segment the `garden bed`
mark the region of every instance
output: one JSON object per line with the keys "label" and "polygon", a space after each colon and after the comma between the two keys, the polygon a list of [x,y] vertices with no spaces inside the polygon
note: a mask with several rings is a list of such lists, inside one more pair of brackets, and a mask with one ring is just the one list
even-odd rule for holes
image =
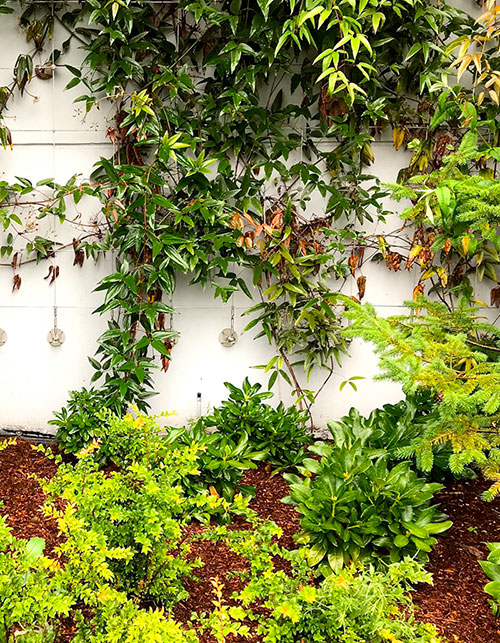
{"label": "garden bed", "polygon": [[[438,496],[441,507],[454,523],[447,535],[441,537],[432,552],[428,568],[434,576],[434,586],[420,586],[414,594],[418,618],[435,624],[450,643],[494,643],[500,640],[500,620],[492,616],[483,587],[487,581],[477,561],[488,557],[485,542],[500,540],[500,498],[488,504],[481,500],[480,495],[487,485],[480,479],[448,483]],[[20,440],[0,453],[0,498],[3,503],[3,514],[8,515],[8,522],[15,536],[22,538],[41,536],[46,540],[46,553],[51,553],[58,542],[57,524],[41,516],[39,509],[44,497],[39,485],[32,476],[50,477],[56,472],[56,465],[42,454],[32,449],[29,442]],[[238,581],[235,577],[226,582],[224,574],[239,564],[238,557],[212,542],[199,542],[193,549],[192,556],[200,556],[206,565],[197,571],[198,581],[189,581],[190,599],[176,606],[176,617],[186,621],[192,612],[210,609],[212,599],[210,579],[217,575],[225,584],[226,597],[237,588]],[[287,494],[287,483],[279,476],[270,477],[269,469],[262,465],[257,469],[246,473],[244,482],[256,486],[257,494],[251,505],[261,517],[273,519],[283,529],[282,546],[293,547],[293,534],[299,530],[299,517],[294,508],[281,503],[280,499]],[[66,643],[71,625],[66,623],[59,641]]]}

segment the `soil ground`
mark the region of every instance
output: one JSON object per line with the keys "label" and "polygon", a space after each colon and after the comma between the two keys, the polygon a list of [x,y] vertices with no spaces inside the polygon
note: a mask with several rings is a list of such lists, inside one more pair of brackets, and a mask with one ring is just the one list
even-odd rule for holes
{"label": "soil ground", "polygon": [[[476,561],[487,558],[488,551],[485,542],[500,540],[500,498],[488,504],[480,499],[480,495],[487,485],[482,479],[449,482],[437,497],[440,507],[454,523],[447,535],[441,537],[431,555],[428,567],[434,578],[434,586],[418,586],[413,596],[419,619],[434,623],[449,643],[500,643],[500,618],[493,617],[483,588],[487,579]],[[46,539],[46,553],[51,553],[58,541],[57,525],[42,516],[39,510],[45,498],[34,476],[49,477],[55,474],[56,465],[41,453],[33,450],[29,442],[20,440],[0,453],[0,499],[3,504],[2,512],[16,537],[25,538],[40,536]],[[271,477],[265,467],[246,472],[244,483],[255,485],[257,492],[251,505],[261,517],[273,519],[283,530],[282,546],[293,547],[293,536],[299,529],[299,517],[293,507],[280,503],[281,498],[287,494],[287,485],[280,476]],[[212,597],[210,579],[242,563],[230,552],[210,542],[199,541],[193,555],[200,555],[206,565],[196,571],[199,581],[189,581],[190,599],[177,606],[176,615],[180,620],[187,619],[192,612],[210,610]],[[66,643],[71,640],[71,624],[65,623],[58,643]],[[236,589],[235,579],[225,584],[228,594]]]}

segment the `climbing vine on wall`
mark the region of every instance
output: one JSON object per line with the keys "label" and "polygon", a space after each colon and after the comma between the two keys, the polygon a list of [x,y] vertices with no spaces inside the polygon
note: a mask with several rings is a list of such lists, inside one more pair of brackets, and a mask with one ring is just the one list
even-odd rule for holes
{"label": "climbing vine on wall", "polygon": [[[392,271],[415,259],[417,242],[406,229],[382,236],[363,233],[363,227],[386,216],[382,199],[389,193],[368,171],[373,159],[372,141],[391,130],[395,148],[410,146],[414,155],[400,177],[403,182],[418,173],[440,169],[446,154],[458,147],[468,123],[466,91],[456,87],[465,107],[451,110],[446,106],[452,51],[447,43],[470,41],[477,28],[473,18],[446,4],[415,0],[341,0],[331,5],[318,0],[223,0],[219,3],[85,0],[77,3],[19,3],[17,8],[28,45],[16,61],[12,85],[0,88],[0,139],[5,148],[14,143],[5,118],[12,93],[28,93],[33,77],[42,81],[58,71],[68,47],[80,47],[84,59],[78,67],[66,65],[72,76],[68,88],[78,87],[84,112],[112,107],[114,117],[106,133],[114,149],[113,157],[97,159],[93,176],[83,184],[73,177],[62,186],[49,179],[33,187],[28,178],[0,186],[0,215],[6,235],[0,252],[14,272],[14,288],[21,287],[20,263],[54,256],[59,249],[52,240],[27,234],[24,207],[36,208],[38,217],[57,214],[61,222],[71,224],[67,203],[86,199],[99,214],[72,242],[77,265],[112,249],[116,257],[116,269],[96,286],[105,298],[97,313],[114,313],[92,359],[96,383],[110,406],[120,411],[131,401],[144,408],[153,389],[154,354],[160,355],[161,368],[167,371],[175,335],[168,322],[177,273],[188,274],[193,284],[210,285],[225,302],[239,289],[249,295],[249,328],[266,337],[277,353],[265,366],[271,388],[280,376],[291,385],[300,404],[310,408],[320,391],[308,390],[301,373],[324,368],[326,383],[345,350],[335,298],[347,280],[354,279],[359,300],[370,286],[361,270],[368,258],[384,259]],[[497,125],[489,104],[478,104],[474,118],[489,125],[488,146],[496,146]],[[59,48],[45,54],[46,43],[59,30],[66,36]],[[252,303],[250,283],[257,289],[260,301]],[[0,13],[12,10],[12,3],[0,2]],[[473,173],[477,159],[468,162]]]}

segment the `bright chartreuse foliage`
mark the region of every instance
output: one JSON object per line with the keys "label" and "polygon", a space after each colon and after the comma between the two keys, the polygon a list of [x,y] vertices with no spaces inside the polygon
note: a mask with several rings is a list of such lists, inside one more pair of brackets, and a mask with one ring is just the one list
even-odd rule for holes
{"label": "bright chartreuse foliage", "polygon": [[[73,597],[62,584],[59,577],[60,567],[58,562],[43,555],[45,542],[42,538],[36,537],[26,540],[17,539],[12,534],[4,517],[0,517],[0,643],[10,643],[14,640],[24,643],[52,643],[55,639],[54,623],[58,617],[68,615],[73,602]],[[19,631],[18,624],[22,626]]]}
{"label": "bright chartreuse foliage", "polygon": [[[360,569],[350,567],[315,584],[313,571],[300,551],[291,552],[280,546],[281,529],[272,521],[259,519],[239,495],[231,503],[214,494],[184,493],[182,477],[191,475],[196,465],[197,444],[171,446],[158,437],[156,419],[140,415],[112,419],[105,449],[123,466],[100,470],[99,441],[81,451],[75,464],[66,462],[43,446],[35,447],[60,465],[52,480],[39,480],[47,496],[44,513],[57,521],[62,537],[51,558],[42,555],[44,543],[39,537],[24,541],[13,538],[4,520],[0,520],[2,547],[0,558],[0,614],[4,622],[3,643],[12,643],[14,639],[28,643],[53,643],[60,615],[72,614],[76,628],[71,640],[75,643],[151,643],[195,643],[203,637],[226,643],[231,635],[257,637],[266,643],[282,643],[303,638],[318,641],[369,643],[399,640],[409,643],[439,643],[435,627],[415,621],[409,594],[410,583],[430,582],[430,575],[413,559],[389,565],[381,572],[370,566]],[[212,579],[213,595],[208,610],[180,624],[172,616],[172,606],[189,595],[188,588],[196,581],[195,570],[203,564],[190,554],[191,545],[201,540],[230,550],[245,563],[243,569],[220,569],[218,577]],[[210,522],[221,510],[244,517],[245,524],[235,528]],[[229,604],[222,589],[237,574],[242,581]],[[187,532],[182,528],[205,511],[206,525]],[[181,582],[188,575],[189,585]]]}

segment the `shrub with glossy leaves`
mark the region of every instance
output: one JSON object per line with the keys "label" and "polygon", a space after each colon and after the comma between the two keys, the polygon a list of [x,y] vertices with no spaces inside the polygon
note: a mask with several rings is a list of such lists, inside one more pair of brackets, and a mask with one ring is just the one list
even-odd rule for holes
{"label": "shrub with glossy leaves", "polygon": [[233,500],[235,492],[251,496],[255,495],[255,489],[248,485],[241,485],[240,481],[245,470],[257,468],[256,462],[263,460],[266,456],[267,451],[256,451],[245,432],[236,440],[222,432],[207,433],[201,419],[188,428],[170,429],[164,439],[172,448],[176,445],[191,446],[196,445],[197,451],[197,472],[184,477],[182,482],[187,494],[209,493],[221,496],[228,501]]}
{"label": "shrub with glossy leaves", "polygon": [[478,561],[487,577],[491,580],[486,584],[484,591],[489,594],[492,598],[489,603],[493,613],[496,617],[500,615],[500,542],[494,542],[490,543],[487,543],[490,552],[486,561]]}
{"label": "shrub with glossy leaves", "polygon": [[101,413],[106,407],[106,395],[100,390],[81,388],[83,389],[70,391],[70,396],[66,406],[59,411],[54,413],[54,419],[48,421],[48,423],[57,427],[57,432],[56,436],[60,450],[66,453],[76,454],[91,443],[99,434],[102,423]]}
{"label": "shrub with glossy leaves", "polygon": [[302,477],[291,474],[284,475],[290,484],[290,495],[283,501],[296,505],[302,516],[301,523],[302,531],[297,541],[306,546],[308,559],[312,566],[319,565],[322,572],[327,574],[352,562],[398,562],[408,555],[424,561],[436,541],[434,535],[445,531],[451,524],[431,503],[435,493],[441,488],[440,484],[427,482],[415,473],[408,462],[391,465],[384,450],[370,448],[365,444],[371,432],[365,432],[364,437],[354,435],[345,426],[341,432],[339,425],[335,445],[320,443],[310,448],[321,460],[306,459],[300,470]]}
{"label": "shrub with glossy leaves", "polygon": [[[415,469],[421,471],[421,462],[412,445],[422,434],[426,429],[428,424],[437,420],[438,414],[436,401],[436,396],[426,391],[420,391],[394,404],[386,404],[380,408],[374,409],[368,416],[364,416],[355,408],[351,408],[348,414],[337,421],[328,422],[328,426],[335,441],[339,433],[349,432],[353,439],[361,439],[367,448],[382,449],[387,453],[389,462],[412,460],[415,464]],[[449,459],[453,452],[451,448],[444,444],[436,444],[432,446],[433,456],[433,465],[431,470],[422,473],[428,480],[441,481],[448,476],[453,475],[450,470]],[[474,477],[474,472],[468,468],[460,474],[467,477]]]}
{"label": "shrub with glossy leaves", "polygon": [[264,452],[266,461],[281,469],[290,469],[300,464],[306,455],[305,445],[314,441],[306,427],[308,416],[307,411],[300,411],[296,406],[286,407],[281,402],[275,409],[264,401],[274,396],[271,392],[263,392],[259,383],[251,385],[246,377],[240,389],[226,381],[225,385],[230,393],[229,398],[213,411],[212,415],[202,418],[205,426],[214,427],[226,436],[237,442],[245,432],[254,451]]}

